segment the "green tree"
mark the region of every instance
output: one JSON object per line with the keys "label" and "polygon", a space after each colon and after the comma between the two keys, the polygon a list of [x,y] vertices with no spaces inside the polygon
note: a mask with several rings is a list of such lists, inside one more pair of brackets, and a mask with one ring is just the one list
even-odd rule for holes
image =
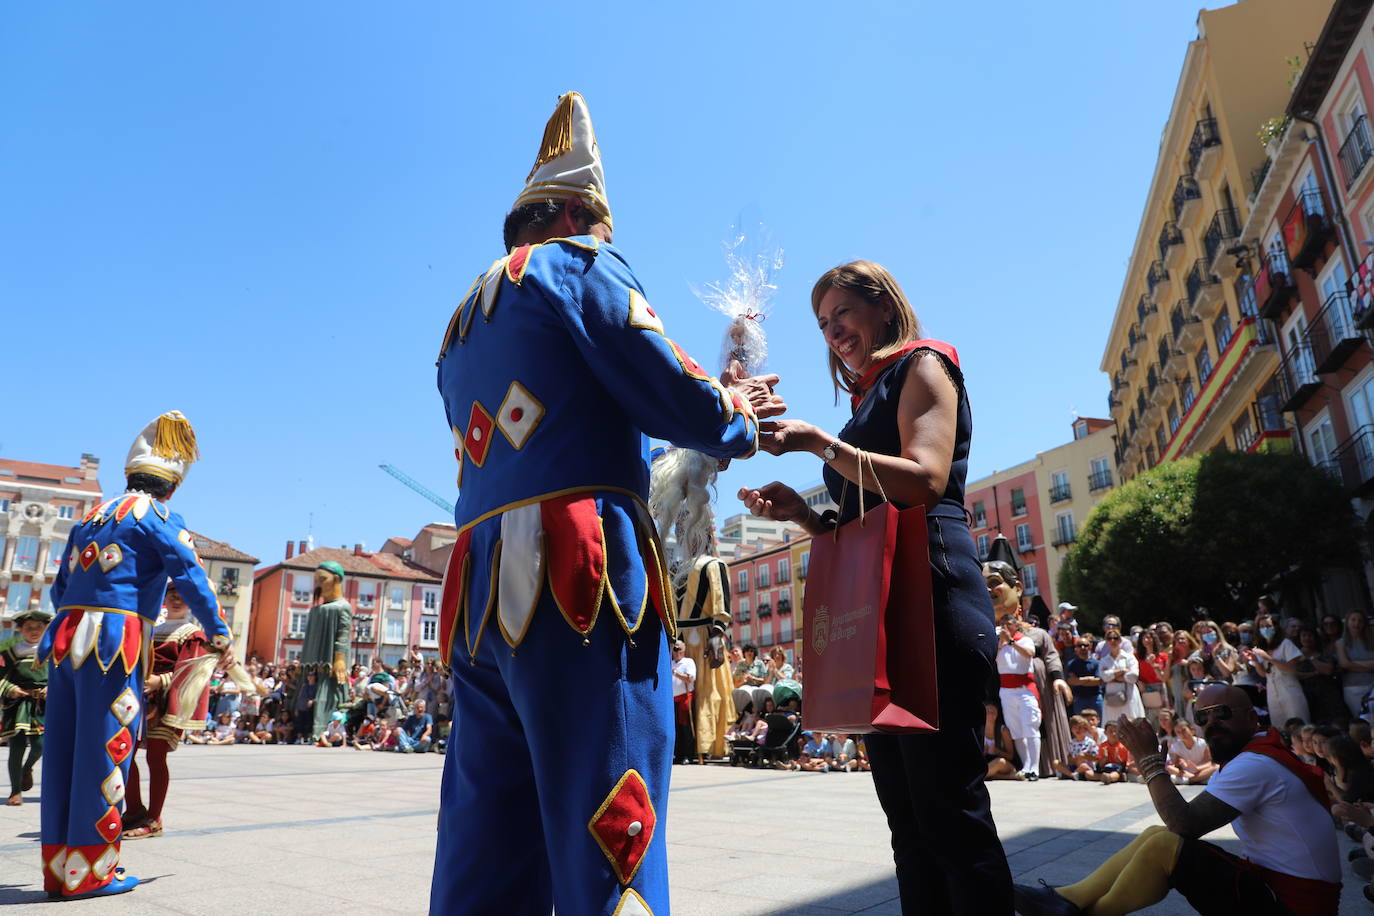
{"label": "green tree", "polygon": [[1163,464],[1142,474],[1108,495],[1095,509],[1081,529],[1059,572],[1059,595],[1084,607],[1080,617],[1087,626],[1097,626],[1105,613],[1117,613],[1127,625],[1163,619],[1191,621],[1195,607],[1204,606],[1218,619],[1238,620],[1252,616],[1256,597],[1271,589],[1309,586],[1319,581],[1323,568],[1356,566],[1360,560],[1359,527],[1349,500],[1340,484],[1296,455],[1217,452]]}

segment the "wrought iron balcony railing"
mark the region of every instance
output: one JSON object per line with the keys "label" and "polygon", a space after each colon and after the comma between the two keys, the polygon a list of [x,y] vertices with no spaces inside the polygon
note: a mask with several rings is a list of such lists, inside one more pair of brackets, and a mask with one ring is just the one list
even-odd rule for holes
{"label": "wrought iron balcony railing", "polygon": [[1206,150],[1221,143],[1217,122],[1214,117],[1200,119],[1197,123],[1188,148],[1187,172],[1190,176],[1196,174],[1197,165]]}
{"label": "wrought iron balcony railing", "polygon": [[1367,116],[1361,114],[1353,124],[1339,151],[1338,157],[1342,167],[1346,191],[1351,188],[1371,158],[1374,158],[1374,134],[1370,129]]}
{"label": "wrought iron balcony railing", "polygon": [[1204,248],[1209,267],[1214,264],[1219,253],[1233,245],[1239,238],[1241,228],[1235,208],[1226,208],[1217,210],[1204,236]]}

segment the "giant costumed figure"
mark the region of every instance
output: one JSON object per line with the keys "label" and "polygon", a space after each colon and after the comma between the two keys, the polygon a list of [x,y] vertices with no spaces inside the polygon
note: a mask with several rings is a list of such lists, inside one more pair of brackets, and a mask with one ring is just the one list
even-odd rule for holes
{"label": "giant costumed figure", "polygon": [[[314,573],[314,597],[318,603],[310,609],[300,657],[302,672],[296,692],[306,689],[306,673],[314,672],[317,676],[317,688],[312,708],[312,729],[310,738],[316,741],[322,736],[334,713],[350,700],[350,689],[347,677],[347,659],[351,656],[352,618],[351,604],[341,594],[346,571],[337,561],[323,561]],[[295,699],[293,695],[291,708],[295,708]]]}
{"label": "giant costumed figure", "polygon": [[217,652],[231,647],[231,635],[183,520],[165,505],[198,455],[193,429],[183,415],[173,410],[149,424],[135,440],[125,464],[128,492],[94,507],[71,532],[50,596],[57,612],[37,650],[48,666],[46,741],[40,823],[44,887],[54,897],[96,896],[131,891],[139,881],[118,868],[123,805],[129,762],[143,723],[143,671],[168,578],[172,580]]}
{"label": "giant costumed figure", "polygon": [[445,760],[430,911],[437,914],[533,914],[638,916],[669,913],[664,831],[673,729],[668,635],[674,633],[674,596],[647,505],[647,433],[723,458],[751,456],[757,449],[757,417],[776,413],[770,387],[750,378],[732,388],[713,378],[665,336],[664,326],[622,254],[611,245],[611,217],[600,158],[586,104],[577,93],[567,93],[548,122],[534,166],[505,223],[506,254],[479,276],[454,313],[440,347],[437,378],[458,460],[457,538],[446,570],[440,616],[441,649],[454,674],[453,748],[483,747],[483,754],[449,753]]}

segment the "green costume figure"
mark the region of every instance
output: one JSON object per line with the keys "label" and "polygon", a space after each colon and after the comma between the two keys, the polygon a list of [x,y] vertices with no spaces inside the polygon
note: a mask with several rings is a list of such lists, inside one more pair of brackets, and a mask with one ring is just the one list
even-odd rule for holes
{"label": "green costume figure", "polygon": [[47,681],[47,665],[35,665],[37,646],[52,615],[44,610],[25,610],[12,617],[19,628],[19,637],[7,642],[0,652],[0,739],[7,739],[9,748],[8,771],[12,790],[6,804],[13,806],[23,805],[22,793],[33,788],[33,769],[43,752],[44,711]]}
{"label": "green costume figure", "polygon": [[326,729],[333,713],[350,699],[346,662],[351,655],[351,639],[352,621],[351,605],[341,596],[345,571],[336,561],[325,561],[315,571],[314,593],[318,603],[309,612],[303,646],[299,660],[302,667],[302,677],[298,690],[305,689],[305,673],[313,671],[317,676],[317,689],[313,706],[312,739],[318,739]]}

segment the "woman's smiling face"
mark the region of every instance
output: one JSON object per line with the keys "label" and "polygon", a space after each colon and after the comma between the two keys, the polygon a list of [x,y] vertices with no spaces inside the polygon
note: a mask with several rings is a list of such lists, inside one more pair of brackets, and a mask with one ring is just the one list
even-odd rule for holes
{"label": "woman's smiling face", "polygon": [[890,307],[871,304],[853,291],[833,285],[823,296],[817,310],[817,322],[829,349],[839,357],[849,369],[862,374],[867,367],[872,353],[882,345],[886,326],[890,317]]}

